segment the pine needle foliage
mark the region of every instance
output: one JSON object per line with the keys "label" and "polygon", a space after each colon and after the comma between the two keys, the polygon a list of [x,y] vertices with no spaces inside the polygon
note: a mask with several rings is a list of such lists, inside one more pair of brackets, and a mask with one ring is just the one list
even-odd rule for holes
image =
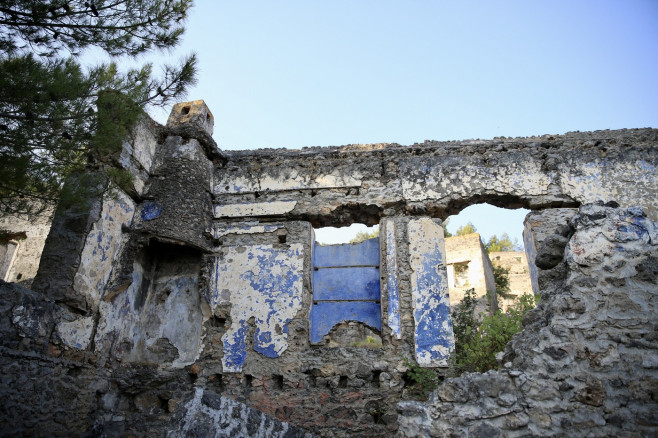
{"label": "pine needle foliage", "polygon": [[63,197],[83,198],[91,191],[106,190],[109,181],[125,185],[127,176],[119,172],[106,172],[92,181],[82,179],[78,186],[62,193],[63,182],[70,176],[81,173],[90,163],[90,157],[107,156],[120,150],[121,143],[144,110],[152,106],[162,106],[182,95],[195,80],[196,59],[193,54],[176,66],[164,66],[162,74],[154,78],[152,64],[123,72],[112,62],[88,68],[80,65],[79,56],[84,49],[94,47],[102,49],[112,56],[134,56],[154,50],[171,48],[180,41],[187,12],[192,4],[191,0],[105,0],[82,1],[50,0],[8,0],[0,4],[0,214],[19,214],[36,215]]}

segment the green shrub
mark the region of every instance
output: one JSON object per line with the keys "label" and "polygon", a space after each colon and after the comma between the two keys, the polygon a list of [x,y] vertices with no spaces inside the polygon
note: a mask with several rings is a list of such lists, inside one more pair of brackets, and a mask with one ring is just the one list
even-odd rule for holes
{"label": "green shrub", "polygon": [[452,357],[455,374],[459,375],[465,372],[484,372],[499,367],[495,357],[497,353],[504,350],[505,346],[511,339],[513,335],[522,329],[522,319],[525,314],[536,306],[536,300],[534,296],[526,294],[518,298],[516,303],[507,310],[506,314],[499,311],[492,315],[485,315],[479,325],[475,313],[476,300],[472,289],[467,291],[463,300],[454,309],[452,313],[453,330],[455,337],[455,351]]}
{"label": "green shrub", "polygon": [[419,395],[425,396],[428,393],[437,387],[438,383],[438,379],[434,370],[430,368],[423,368],[406,358],[403,358],[404,365],[408,368],[404,375],[405,380],[409,381],[417,388]]}

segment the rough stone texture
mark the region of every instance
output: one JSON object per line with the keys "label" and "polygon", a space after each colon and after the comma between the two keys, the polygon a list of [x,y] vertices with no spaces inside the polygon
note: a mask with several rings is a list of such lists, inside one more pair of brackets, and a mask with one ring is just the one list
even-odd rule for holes
{"label": "rough stone texture", "polygon": [[431,436],[654,436],[658,431],[658,410],[657,383],[658,352],[656,338],[658,234],[656,223],[648,219],[640,208],[619,209],[597,204],[590,204],[582,207],[569,223],[575,231],[566,247],[563,260],[546,275],[539,309],[531,312],[524,322],[525,330],[516,335],[507,347],[503,359],[505,369],[481,374],[468,374],[459,378],[447,379],[432,395],[427,403],[404,402],[399,405],[400,436],[410,437]]}
{"label": "rough stone texture", "polygon": [[[45,211],[41,217],[30,219],[20,216],[8,216],[0,217],[0,229],[19,236],[10,240],[14,247],[10,253],[4,252],[0,254],[0,280],[11,282],[18,282],[29,288],[39,268],[39,262],[51,225],[52,211]],[[6,245],[0,244],[0,252],[4,246],[6,251]]]}
{"label": "rough stone texture", "polygon": [[[443,234],[438,220],[472,203],[486,201],[500,206],[540,208],[571,207],[597,199],[645,206],[650,217],[656,218],[656,130],[603,131],[551,137],[395,145],[353,146],[221,153],[210,136],[206,108],[190,102],[191,120],[184,122],[184,104],[165,128],[144,119],[118,155],[98,163],[122,166],[139,175],[134,191],[118,195],[133,204],[135,216],[95,198],[84,212],[57,211],[35,283],[37,293],[2,284],[3,304],[0,325],[3,405],[0,420],[5,435],[164,436],[168,435],[220,436],[227,431],[226,408],[246,422],[238,433],[265,434],[284,429],[256,411],[321,436],[354,437],[416,433],[492,435],[613,434],[624,432],[655,433],[655,277],[655,232],[638,210],[612,210],[599,206],[583,207],[579,219],[555,232],[540,224],[530,225],[530,237],[549,268],[536,276],[542,292],[542,312],[531,312],[526,319],[527,333],[515,339],[504,360],[509,363],[505,372],[470,376],[443,384],[429,405],[405,402],[397,413],[396,403],[420,396],[405,363],[415,358],[424,365],[445,365],[451,342]],[[379,260],[381,324],[368,325],[352,320],[339,323],[318,343],[311,343],[309,325],[314,298],[313,226],[354,223],[383,224]],[[240,367],[225,367],[232,352],[240,352]],[[445,377],[449,370],[436,367],[436,373]],[[41,400],[35,381],[48,397]],[[341,290],[338,301],[351,301]],[[365,336],[375,342],[358,343]]]}
{"label": "rough stone texture", "polygon": [[211,391],[197,388],[192,400],[185,405],[186,412],[177,430],[170,431],[167,435],[168,438],[206,437],[223,438],[312,438],[313,435],[262,413],[230,398],[222,397]]}
{"label": "rough stone texture", "polygon": [[81,436],[90,429],[88,417],[92,409],[94,390],[90,387],[95,375],[85,359],[85,353],[74,356],[58,354],[58,348],[50,342],[57,321],[73,317],[68,311],[39,294],[16,285],[0,281],[0,374],[0,436]]}
{"label": "rough stone texture", "polygon": [[[458,304],[463,298],[467,289],[474,289],[475,298],[486,297],[487,293],[495,295],[496,288],[491,261],[486,252],[478,233],[473,233],[462,236],[447,237],[445,245],[446,246],[448,282],[451,306]],[[484,311],[484,307],[477,311]],[[483,305],[487,304],[484,299]],[[457,267],[454,265],[462,265]]]}
{"label": "rough stone texture", "polygon": [[[525,218],[523,235],[524,245],[527,256],[533,290],[535,294],[539,293],[538,276],[538,272],[536,262],[538,247],[543,244],[549,236],[557,235],[563,237],[567,237],[572,231],[569,225],[569,220],[577,211],[577,209],[571,208],[553,208],[544,210],[534,211],[530,212]],[[561,258],[562,252],[557,256]]]}
{"label": "rough stone texture", "polygon": [[98,198],[89,200],[85,206],[67,208],[60,205],[57,209],[46,241],[37,273],[32,284],[33,289],[42,293],[55,301],[62,302],[85,313],[89,310],[85,295],[76,292],[73,286],[75,277],[81,265],[82,252],[86,244],[88,235],[95,223],[100,219],[102,208],[102,200]]}
{"label": "rough stone texture", "polygon": [[515,251],[504,251],[500,252],[490,252],[489,257],[493,265],[500,266],[508,270],[508,276],[510,292],[516,298],[505,298],[498,295],[498,300],[500,304],[500,309],[504,312],[514,303],[517,297],[526,294],[534,294],[528,261],[525,252]]}
{"label": "rough stone texture", "polygon": [[444,218],[470,204],[485,202],[504,207],[524,207],[534,209],[577,206],[581,203],[616,200],[621,206],[643,205],[649,217],[658,219],[658,205],[655,201],[658,129],[580,132],[556,136],[450,142],[427,142],[410,146],[388,145],[354,145],[325,148],[305,148],[301,150],[268,150],[227,152],[227,165],[215,168],[214,189],[215,205],[243,204],[249,202],[297,201],[295,208],[283,215],[290,219],[310,220],[314,226],[335,226],[361,222],[370,225],[378,223],[381,216],[426,214]]}

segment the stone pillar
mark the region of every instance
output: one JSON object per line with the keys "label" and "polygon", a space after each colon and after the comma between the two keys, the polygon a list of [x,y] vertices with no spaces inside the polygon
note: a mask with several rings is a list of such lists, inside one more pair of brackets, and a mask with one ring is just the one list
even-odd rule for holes
{"label": "stone pillar", "polygon": [[141,204],[139,215],[136,220],[135,228],[157,237],[209,251],[211,247],[208,230],[212,227],[211,181],[214,167],[213,162],[222,155],[210,135],[213,131],[213,117],[204,102],[200,101],[181,103],[174,106],[164,131],[165,138],[158,151],[151,170],[152,176],[145,196],[148,200]]}
{"label": "stone pillar", "polygon": [[409,260],[412,272],[411,279],[413,313],[415,324],[415,331],[414,336],[416,360],[420,366],[429,367],[447,366],[450,353],[454,350],[454,339],[450,311],[446,264],[446,258],[443,229],[440,223],[430,218],[415,218],[410,220],[407,226],[407,236],[409,244]]}

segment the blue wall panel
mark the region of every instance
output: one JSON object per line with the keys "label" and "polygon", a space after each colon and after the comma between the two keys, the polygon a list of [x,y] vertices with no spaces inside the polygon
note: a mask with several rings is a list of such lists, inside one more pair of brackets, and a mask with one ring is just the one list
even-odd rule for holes
{"label": "blue wall panel", "polygon": [[344,321],[354,321],[361,322],[381,332],[381,306],[379,302],[381,296],[379,267],[380,259],[379,238],[373,238],[358,244],[352,244],[325,246],[314,245],[313,258],[313,303],[310,313],[310,339],[312,343],[319,343],[325,335],[329,333],[334,326]]}
{"label": "blue wall panel", "polygon": [[370,239],[358,244],[351,244],[323,246],[315,245],[314,260],[314,267],[321,267],[352,266],[379,266],[380,261],[379,238]]}
{"label": "blue wall panel", "polygon": [[348,267],[346,268],[337,268],[319,269],[313,273],[314,300],[380,300],[380,288],[379,269],[372,267]]}
{"label": "blue wall panel", "polygon": [[323,336],[329,333],[334,326],[344,321],[357,321],[362,322],[371,327],[381,331],[381,311],[379,303],[371,302],[320,302],[311,306],[310,321],[310,337],[312,343],[318,343],[322,341]]}

